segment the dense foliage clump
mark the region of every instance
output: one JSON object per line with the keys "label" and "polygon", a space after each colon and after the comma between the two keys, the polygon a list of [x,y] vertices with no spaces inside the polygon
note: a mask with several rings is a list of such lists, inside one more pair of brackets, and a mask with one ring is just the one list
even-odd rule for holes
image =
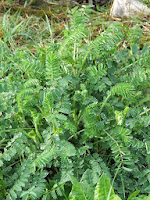
{"label": "dense foliage clump", "polygon": [[[18,29],[22,26],[21,22],[14,27],[9,26],[6,14],[3,19],[4,37],[0,41],[0,146],[1,150],[0,157],[0,198],[5,199],[57,199],[62,200],[66,199],[75,200],[113,200],[126,199],[131,194],[128,200],[148,200],[150,191],[150,117],[149,113],[150,63],[149,50],[147,46],[139,47],[138,42],[142,34],[142,29],[138,24],[129,29],[124,27],[121,22],[113,22],[93,40],[90,39],[90,9],[84,7],[80,9],[74,8],[68,15],[70,22],[65,25],[64,38],[56,42],[53,37],[53,33],[50,24],[48,24],[51,40],[46,46],[38,45],[34,53],[25,47],[19,48],[15,47],[14,40],[19,33]],[[139,190],[141,195],[137,197]]]}

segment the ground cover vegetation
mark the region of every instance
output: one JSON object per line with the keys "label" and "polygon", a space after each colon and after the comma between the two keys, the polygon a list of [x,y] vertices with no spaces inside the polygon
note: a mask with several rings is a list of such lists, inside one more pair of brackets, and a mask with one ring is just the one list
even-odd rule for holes
{"label": "ground cover vegetation", "polygon": [[[0,21],[1,30],[0,39],[0,164],[0,199],[14,200],[18,199],[29,200],[38,199],[47,200],[51,199],[68,200],[150,200],[150,120],[149,109],[150,95],[150,64],[149,47],[141,41],[144,29],[143,22],[137,21],[131,24],[113,21],[109,22],[96,20],[92,21],[91,12],[95,12],[89,7],[83,7],[79,9],[76,7],[67,13],[68,20],[63,23],[63,31],[58,35],[54,35],[54,22],[45,16],[45,22],[33,17],[22,18],[18,13],[10,16],[8,11]],[[92,27],[99,23],[102,24],[94,32]]]}

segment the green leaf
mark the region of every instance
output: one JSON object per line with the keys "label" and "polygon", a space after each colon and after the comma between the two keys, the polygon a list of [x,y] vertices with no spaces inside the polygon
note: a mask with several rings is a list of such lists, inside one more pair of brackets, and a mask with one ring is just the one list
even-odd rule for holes
{"label": "green leaf", "polygon": [[146,141],[148,142],[145,142],[147,153],[148,154],[150,154],[150,141]]}
{"label": "green leaf", "polygon": [[135,197],[139,194],[140,190],[138,190],[134,192],[129,196],[130,197],[126,200],[131,200],[135,198],[133,197]]}
{"label": "green leaf", "polygon": [[4,109],[4,105],[0,105],[0,110],[2,113]]}
{"label": "green leaf", "polygon": [[11,188],[10,192],[12,199],[17,199],[17,195],[15,191],[12,189]]}
{"label": "green leaf", "polygon": [[134,95],[135,94],[135,90],[134,86],[130,83],[126,83],[122,82],[123,83],[119,83],[111,88],[111,95],[115,95],[115,94],[119,96],[119,95],[125,98],[127,98]]}
{"label": "green leaf", "polygon": [[128,106],[126,107],[125,108],[123,112],[124,117],[124,119],[129,111],[129,107]]}
{"label": "green leaf", "polygon": [[4,85],[0,84],[0,92],[3,92],[3,86]]}
{"label": "green leaf", "polygon": [[150,200],[150,195],[149,193],[148,197],[144,198],[144,200]]}
{"label": "green leaf", "polygon": [[117,195],[113,194],[110,198],[109,200],[121,200],[121,198]]}
{"label": "green leaf", "polygon": [[71,181],[73,185],[72,190],[70,195],[71,199],[78,200],[94,200],[93,188],[88,184],[84,182],[85,183],[81,183],[76,180],[73,176],[69,176],[71,177]]}
{"label": "green leaf", "polygon": [[74,146],[72,146],[74,145],[69,142],[64,140],[62,140],[58,142],[59,144],[59,148],[60,146],[59,152],[62,153],[63,156],[67,156],[68,157],[77,155],[76,154],[76,150]]}
{"label": "green leaf", "polygon": [[138,53],[139,47],[137,44],[133,44],[132,49],[132,54],[135,55]]}
{"label": "green leaf", "polygon": [[56,118],[63,121],[67,120],[67,117],[63,114],[58,114],[57,113]]}
{"label": "green leaf", "polygon": [[116,111],[115,112],[115,117],[117,124],[118,125],[122,125],[124,120],[124,117],[122,112]]}
{"label": "green leaf", "polygon": [[91,184],[91,183],[93,179],[93,171],[89,169],[87,169],[82,176],[81,181],[81,182],[85,182],[85,181],[90,184]]}
{"label": "green leaf", "polygon": [[3,165],[3,161],[1,159],[0,161],[0,167],[4,166]]}
{"label": "green leaf", "polygon": [[128,172],[132,172],[133,170],[133,169],[125,167],[122,168]]}
{"label": "green leaf", "polygon": [[21,21],[19,24],[14,27],[11,31],[11,35],[15,34],[15,32],[17,32],[20,28],[20,27],[24,22],[25,21]]}
{"label": "green leaf", "polygon": [[96,186],[95,191],[94,200],[107,200],[107,198],[109,194],[110,190],[111,190],[110,196],[112,196],[114,193],[113,187],[112,189],[111,186],[110,179],[104,174],[103,173],[99,180]]}
{"label": "green leaf", "polygon": [[4,157],[3,155],[4,160],[9,161],[11,160],[11,156],[7,153],[4,153]]}
{"label": "green leaf", "polygon": [[15,185],[14,185],[13,189],[14,187],[14,190],[18,191],[22,191],[22,188],[17,184]]}

